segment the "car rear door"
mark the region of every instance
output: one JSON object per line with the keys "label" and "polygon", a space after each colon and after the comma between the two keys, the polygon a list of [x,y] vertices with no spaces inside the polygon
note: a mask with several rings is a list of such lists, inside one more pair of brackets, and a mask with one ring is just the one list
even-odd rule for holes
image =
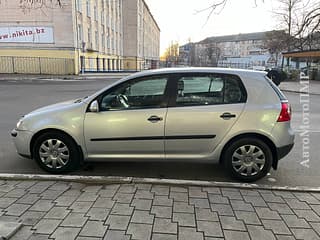
{"label": "car rear door", "polygon": [[246,92],[242,83],[239,77],[233,75],[206,73],[186,73],[181,75],[175,80],[175,84],[171,91],[171,97],[167,114],[165,130],[165,153],[167,158],[177,158],[181,159],[194,158],[208,158],[215,148],[236,122],[244,108],[246,100]]}

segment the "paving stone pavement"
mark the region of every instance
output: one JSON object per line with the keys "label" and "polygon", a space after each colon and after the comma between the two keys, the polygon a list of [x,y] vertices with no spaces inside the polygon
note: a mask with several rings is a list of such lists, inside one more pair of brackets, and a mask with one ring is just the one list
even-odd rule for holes
{"label": "paving stone pavement", "polygon": [[320,239],[320,193],[296,192],[214,187],[206,187],[142,184],[113,184],[95,185],[71,182],[53,181],[11,181],[0,181],[0,222],[13,222],[23,225],[10,239],[17,240],[55,239],[60,240],[99,240],[209,240],[228,239],[240,240],[305,239]]}

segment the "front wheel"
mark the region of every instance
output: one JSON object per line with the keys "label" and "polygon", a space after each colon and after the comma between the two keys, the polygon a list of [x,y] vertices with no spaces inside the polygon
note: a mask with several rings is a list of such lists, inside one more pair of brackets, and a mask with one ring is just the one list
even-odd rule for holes
{"label": "front wheel", "polygon": [[41,168],[48,172],[57,174],[67,172],[76,169],[78,162],[79,156],[79,152],[77,146],[71,138],[65,134],[57,132],[48,132],[41,135],[36,139],[33,150],[33,155],[36,161]]}
{"label": "front wheel", "polygon": [[272,163],[273,159],[271,151],[268,145],[259,139],[253,138],[243,138],[245,139],[240,139],[234,142],[228,147],[224,153],[223,159],[226,167],[232,176],[242,181],[248,182],[252,182],[257,180],[265,176],[270,170]]}

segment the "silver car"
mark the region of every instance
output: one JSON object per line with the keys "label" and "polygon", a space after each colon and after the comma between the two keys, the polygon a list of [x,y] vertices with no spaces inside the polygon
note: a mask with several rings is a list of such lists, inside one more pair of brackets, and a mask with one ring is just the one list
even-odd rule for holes
{"label": "silver car", "polygon": [[294,134],[290,126],[291,113],[289,104],[286,98],[267,76],[265,72],[233,69],[207,68],[182,68],[180,69],[165,69],[141,72],[129,76],[88,97],[57,104],[38,109],[24,116],[11,133],[14,142],[19,154],[36,160],[40,167],[51,173],[60,173],[74,170],[84,161],[117,161],[121,160],[170,161],[194,161],[217,162],[223,164],[232,176],[244,181],[254,181],[266,175],[272,167],[277,170],[278,161],[290,152],[294,143]]}

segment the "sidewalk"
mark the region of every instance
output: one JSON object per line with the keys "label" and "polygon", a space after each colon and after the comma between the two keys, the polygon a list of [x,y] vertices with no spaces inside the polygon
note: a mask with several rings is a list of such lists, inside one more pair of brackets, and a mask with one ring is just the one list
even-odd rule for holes
{"label": "sidewalk", "polygon": [[54,181],[24,181],[2,180],[0,184],[0,233],[5,230],[1,226],[5,223],[12,222],[17,232],[9,239],[15,240],[36,239],[67,239],[90,240],[96,239],[121,240],[140,239],[169,240],[174,239],[197,240],[232,239],[237,240],[308,239],[320,239],[320,193],[308,192],[212,187],[167,185],[130,183],[126,184],[85,184],[72,182]]}
{"label": "sidewalk", "polygon": [[282,91],[294,92],[299,93],[307,93],[316,95],[320,95],[320,81],[313,81],[309,80],[311,81],[305,81],[301,82],[297,81],[291,81],[281,82],[281,84],[279,86]]}

